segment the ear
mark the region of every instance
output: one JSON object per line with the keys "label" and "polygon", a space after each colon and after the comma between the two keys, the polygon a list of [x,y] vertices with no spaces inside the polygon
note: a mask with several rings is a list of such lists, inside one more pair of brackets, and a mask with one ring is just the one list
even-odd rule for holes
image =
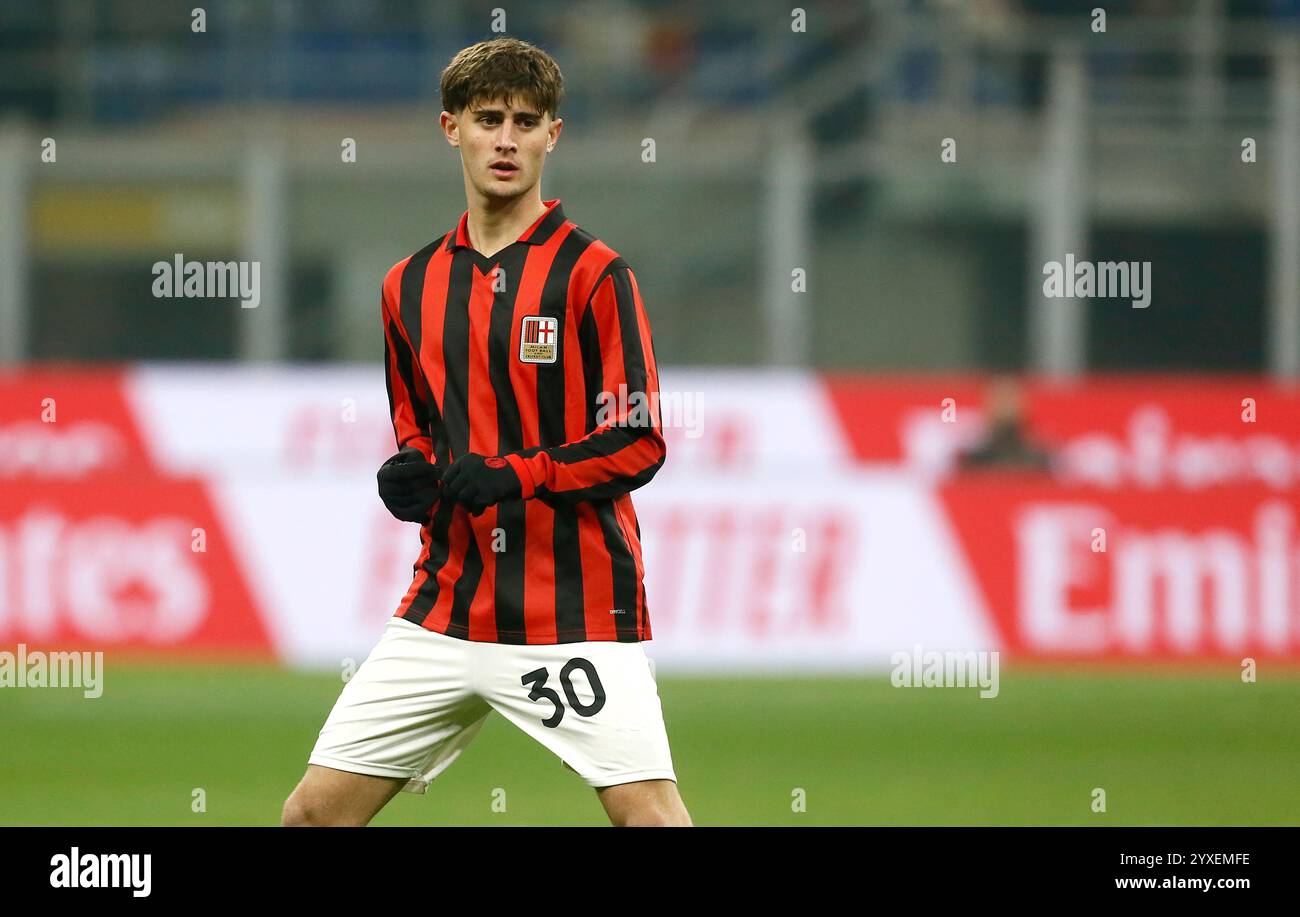
{"label": "ear", "polygon": [[450,146],[455,147],[459,147],[459,125],[457,116],[444,110],[440,116],[440,126]]}
{"label": "ear", "polygon": [[563,119],[557,118],[553,120],[548,132],[549,134],[547,148],[547,152],[552,151],[557,143],[563,128]]}

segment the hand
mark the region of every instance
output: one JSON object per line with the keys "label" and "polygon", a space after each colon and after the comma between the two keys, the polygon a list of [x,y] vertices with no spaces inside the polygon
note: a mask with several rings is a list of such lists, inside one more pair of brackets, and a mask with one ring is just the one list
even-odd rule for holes
{"label": "hand", "polygon": [[474,453],[468,453],[451,463],[442,479],[442,496],[446,499],[461,503],[467,507],[473,516],[480,515],[487,507],[509,498],[519,497],[522,493],[522,484],[517,474],[506,460],[498,456],[487,457]]}
{"label": "hand", "polygon": [[440,497],[439,481],[442,476],[440,469],[427,461],[422,452],[411,446],[405,446],[382,464],[377,474],[379,495],[391,514],[399,520],[422,523],[426,520],[433,505]]}

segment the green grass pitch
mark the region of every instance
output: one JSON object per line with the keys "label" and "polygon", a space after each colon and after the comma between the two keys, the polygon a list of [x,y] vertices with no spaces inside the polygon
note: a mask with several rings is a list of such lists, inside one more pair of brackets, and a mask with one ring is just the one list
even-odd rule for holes
{"label": "green grass pitch", "polygon": [[[660,689],[682,795],[698,825],[1255,825],[1300,823],[1300,677],[1262,670],[1258,684],[1243,684],[1233,667],[1185,672],[1003,670],[999,697],[979,700],[976,689],[892,688],[886,675],[851,677],[686,678],[661,673]],[[276,825],[283,800],[301,776],[311,744],[342,684],[337,675],[294,673],[267,666],[118,664],[108,657],[102,698],[86,700],[77,689],[8,688],[0,690],[0,825]],[[374,822],[378,825],[601,825],[607,823],[595,794],[545,750],[494,713],[476,741],[423,797],[400,794]],[[1105,789],[1106,812],[1092,811],[1092,792]],[[206,812],[192,812],[194,789],[206,793]],[[807,810],[794,810],[801,789]],[[502,790],[505,812],[493,809]]]}

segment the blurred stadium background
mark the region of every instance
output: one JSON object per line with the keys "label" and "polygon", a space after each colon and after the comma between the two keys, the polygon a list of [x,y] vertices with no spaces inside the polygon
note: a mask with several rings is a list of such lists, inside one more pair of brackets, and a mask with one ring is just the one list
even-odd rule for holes
{"label": "blurred stadium background", "polygon": [[[650,315],[669,419],[667,465],[635,498],[644,533],[654,658],[683,796],[698,824],[1295,824],[1300,807],[1300,389],[1300,3],[1295,0],[1004,0],[775,3],[533,2],[503,8],[506,33],[541,44],[566,73],[565,129],[542,190],[635,267]],[[408,584],[417,534],[386,515],[374,492],[374,469],[393,449],[381,364],[378,286],[387,267],[452,227],[465,206],[459,159],[437,136],[438,74],[457,49],[492,35],[495,4],[420,0],[0,1],[0,649],[104,651],[103,696],[66,688],[0,690],[0,824],[273,824],[349,668],[362,659]],[[498,717],[426,798],[398,798],[376,824],[603,824],[595,794]],[[174,259],[258,262],[261,300],[155,298],[153,264]],[[1043,266],[1074,259],[1150,263],[1150,297],[1047,298]],[[997,651],[999,690],[894,688],[898,660]]]}

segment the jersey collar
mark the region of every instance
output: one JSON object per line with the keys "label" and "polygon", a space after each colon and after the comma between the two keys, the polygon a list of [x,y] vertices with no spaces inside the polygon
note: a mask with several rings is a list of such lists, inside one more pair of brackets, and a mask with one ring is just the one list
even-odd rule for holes
{"label": "jersey collar", "polygon": [[[535,245],[544,244],[566,221],[559,198],[543,202],[548,209],[515,241]],[[463,247],[470,247],[470,241],[468,235],[468,209],[462,215],[454,233],[450,234],[445,247],[446,251],[451,252]]]}

